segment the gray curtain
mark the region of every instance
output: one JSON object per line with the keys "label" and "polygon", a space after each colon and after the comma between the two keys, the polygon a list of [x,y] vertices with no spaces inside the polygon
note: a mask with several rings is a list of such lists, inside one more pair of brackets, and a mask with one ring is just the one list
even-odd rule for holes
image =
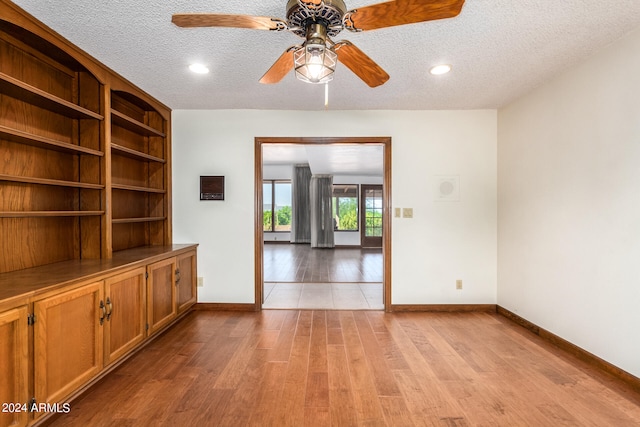
{"label": "gray curtain", "polygon": [[312,174],[308,164],[303,165],[294,165],[292,177],[292,218],[290,239],[291,243],[311,243],[310,196],[310,185]]}
{"label": "gray curtain", "polygon": [[311,201],[311,248],[332,248],[335,246],[334,241],[334,222],[332,214],[332,185],[333,177],[330,175],[314,175],[311,179],[310,193]]}

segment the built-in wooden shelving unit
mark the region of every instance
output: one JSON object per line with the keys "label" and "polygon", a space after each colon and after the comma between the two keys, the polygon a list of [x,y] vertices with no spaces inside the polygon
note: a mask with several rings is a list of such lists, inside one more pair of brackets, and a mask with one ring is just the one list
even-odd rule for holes
{"label": "built-in wooden shelving unit", "polygon": [[62,261],[92,258],[111,258],[114,252],[139,247],[171,244],[170,183],[170,110],[21,11],[12,3],[0,0],[0,134],[0,245],[3,249],[0,259],[0,274]]}
{"label": "built-in wooden shelving unit", "polygon": [[[71,400],[78,392],[113,368],[152,335],[158,333],[187,312],[196,301],[196,245],[171,245],[171,193],[170,110],[42,24],[9,0],[0,0],[0,348],[0,402],[54,404]],[[51,415],[40,411],[0,411],[0,426],[28,427],[39,424]]]}

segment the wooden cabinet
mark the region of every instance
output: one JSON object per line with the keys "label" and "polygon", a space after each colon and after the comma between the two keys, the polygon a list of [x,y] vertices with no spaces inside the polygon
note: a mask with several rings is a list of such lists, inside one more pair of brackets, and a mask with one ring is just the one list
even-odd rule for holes
{"label": "wooden cabinet", "polygon": [[[195,302],[195,282],[192,288],[182,283],[195,281],[195,247],[191,245],[171,245],[171,110],[52,31],[9,0],[0,0],[0,201],[0,402],[59,403],[131,352],[148,337],[171,324]],[[23,425],[33,419],[32,415],[0,413],[0,425]],[[28,313],[35,322],[32,327],[26,325]],[[193,257],[182,257],[188,251]]]}
{"label": "wooden cabinet", "polygon": [[197,256],[195,251],[193,251],[176,257],[177,270],[176,277],[176,297],[177,313],[180,314],[187,310],[195,304],[197,300]]}
{"label": "wooden cabinet", "polygon": [[[0,404],[25,404],[29,402],[28,385],[28,376],[29,372],[28,361],[28,328],[27,324],[28,306],[24,305],[9,309],[2,309],[0,304],[0,379]],[[5,412],[0,412],[0,426],[25,426],[28,421],[28,414],[23,406],[18,412],[14,407]]]}
{"label": "wooden cabinet", "polygon": [[176,261],[175,257],[151,264],[147,268],[148,275],[147,284],[147,323],[149,327],[148,334],[151,335],[155,333],[173,320],[177,316],[176,303]]}
{"label": "wooden cabinet", "polygon": [[105,279],[105,298],[106,314],[104,322],[104,364],[107,366],[134,348],[143,341],[146,335],[146,318],[145,314],[146,300],[145,268],[142,267]]}
{"label": "wooden cabinet", "polygon": [[62,293],[57,293],[34,302],[34,378],[35,398],[37,403],[63,403],[64,398],[94,377],[101,371],[103,364],[103,325],[106,315],[106,307],[104,303],[103,282],[99,280]]}
{"label": "wooden cabinet", "polygon": [[196,270],[197,256],[196,251],[191,251],[147,266],[148,275],[147,288],[147,322],[149,326],[149,335],[153,334],[170,322],[178,315],[185,312],[195,304],[197,299],[196,284]]}
{"label": "wooden cabinet", "polygon": [[[197,245],[172,245],[136,248],[119,252],[110,260],[75,260],[7,273],[0,274],[0,403],[47,404],[64,404],[74,397],[78,391],[108,372],[155,334],[168,327],[186,313],[195,301]],[[23,412],[0,413],[0,426],[19,426],[44,420],[51,415],[44,412],[31,413]]]}

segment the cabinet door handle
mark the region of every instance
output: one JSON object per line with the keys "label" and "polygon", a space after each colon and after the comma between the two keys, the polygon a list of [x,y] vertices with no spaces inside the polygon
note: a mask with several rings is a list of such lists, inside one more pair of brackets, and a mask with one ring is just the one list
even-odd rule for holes
{"label": "cabinet door handle", "polygon": [[175,282],[176,286],[179,284],[181,278],[180,274],[180,270],[178,269],[175,270],[176,284]]}
{"label": "cabinet door handle", "polygon": [[106,301],[106,305],[108,309],[108,310],[106,313],[106,320],[109,321],[113,310],[113,305],[109,297],[108,297]]}
{"label": "cabinet door handle", "polygon": [[105,316],[106,316],[106,308],[104,303],[101,299],[99,306],[101,313],[99,320],[101,325],[103,324]]}

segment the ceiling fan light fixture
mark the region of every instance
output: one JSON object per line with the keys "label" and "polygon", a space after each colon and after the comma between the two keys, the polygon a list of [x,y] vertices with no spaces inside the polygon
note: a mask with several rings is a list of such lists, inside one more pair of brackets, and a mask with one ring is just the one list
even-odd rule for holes
{"label": "ceiling fan light fixture", "polygon": [[196,63],[189,65],[189,69],[193,72],[199,74],[205,74],[209,73],[209,68],[202,64]]}
{"label": "ceiling fan light fixture", "polygon": [[429,71],[431,75],[441,75],[446,74],[451,71],[452,67],[451,65],[447,64],[442,64],[431,67]]}
{"label": "ceiling fan light fixture", "polygon": [[300,80],[308,83],[319,84],[326,83],[333,80],[335,69],[337,62],[337,54],[332,50],[321,44],[312,44],[308,43],[294,51],[294,66],[296,77]]}
{"label": "ceiling fan light fixture", "polygon": [[[331,39],[345,29],[354,33],[384,28],[456,17],[460,12],[466,0],[408,0],[386,1],[349,10],[343,0],[286,0],[286,20],[267,16],[257,16],[237,14],[203,13],[184,13],[172,15],[171,21],[180,28],[211,27],[240,28],[278,32],[288,31],[305,39],[304,45],[287,48],[260,80],[261,84],[279,83],[293,66],[297,78],[305,82],[317,84],[327,83],[333,79],[338,54],[341,63],[372,88],[380,86],[389,80],[389,75],[374,61],[349,41],[343,40],[336,43]],[[430,72],[437,73],[443,68],[433,68]]]}

